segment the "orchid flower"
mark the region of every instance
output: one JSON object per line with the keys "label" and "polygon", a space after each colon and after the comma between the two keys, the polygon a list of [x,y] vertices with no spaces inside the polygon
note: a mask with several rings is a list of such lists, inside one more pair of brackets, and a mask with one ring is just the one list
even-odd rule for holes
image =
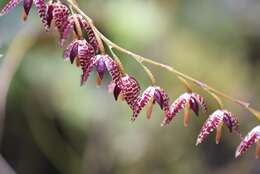
{"label": "orchid flower", "polygon": [[1,11],[0,14],[0,16],[2,16],[10,12],[13,8],[17,6],[18,4],[23,3],[24,13],[23,11],[23,16],[22,16],[24,21],[28,19],[27,18],[28,16],[33,3],[34,3],[37,9],[39,15],[41,19],[41,20],[45,27],[47,26],[46,13],[46,5],[44,1],[45,0],[10,0],[4,7]]}
{"label": "orchid flower", "polygon": [[209,117],[206,121],[201,129],[197,139],[196,145],[197,145],[203,142],[208,135],[216,129],[216,144],[219,144],[221,137],[221,135],[223,124],[229,128],[230,132],[234,132],[240,135],[239,125],[239,121],[238,120],[232,113],[225,110],[217,110],[209,116]]}
{"label": "orchid flower", "polygon": [[256,158],[259,158],[260,156],[260,126],[258,126],[256,127],[250,131],[246,137],[245,137],[237,148],[235,155],[236,159],[237,158],[246,152],[253,144],[257,144],[256,151]]}
{"label": "orchid flower", "polygon": [[64,56],[65,60],[71,59],[70,60],[72,64],[76,58],[78,58],[80,65],[83,71],[89,66],[90,60],[91,58],[95,56],[95,53],[93,47],[85,40],[73,40],[68,46],[64,52]]}
{"label": "orchid flower", "polygon": [[114,96],[116,100],[120,97],[121,98],[124,100],[125,100],[132,110],[134,110],[136,103],[140,94],[140,88],[139,84],[136,79],[126,74],[127,75],[123,75],[117,82],[114,89]]}
{"label": "orchid flower", "polygon": [[46,28],[48,31],[51,25],[52,21],[54,21],[55,26],[59,32],[60,33],[60,37],[62,38],[64,30],[64,26],[68,23],[68,17],[70,13],[70,11],[68,7],[59,1],[55,2],[52,1],[48,4],[47,8],[46,15],[47,24]]}
{"label": "orchid flower", "polygon": [[[99,51],[99,48],[97,40],[95,36],[95,34],[88,22],[79,14],[73,14],[68,17],[68,22],[66,23],[64,23],[64,30],[63,35],[61,41],[61,45],[63,45],[65,41],[66,40],[67,40],[70,33],[74,30],[75,30],[77,23],[78,23],[83,30],[87,33],[87,39],[90,44],[94,48],[96,53],[100,52]],[[77,31],[76,29],[75,33],[80,35],[83,33],[77,33]]]}
{"label": "orchid flower", "polygon": [[145,90],[141,96],[139,96],[137,100],[134,108],[133,113],[132,121],[134,121],[138,116],[138,115],[145,106],[148,105],[147,112],[147,118],[150,119],[151,117],[152,112],[153,108],[153,105],[157,102],[162,110],[164,110],[166,116],[169,112],[169,98],[165,91],[159,87],[155,86],[150,86]]}
{"label": "orchid flower", "polygon": [[96,67],[97,75],[97,85],[100,85],[102,79],[106,70],[108,71],[112,79],[117,84],[122,75],[122,73],[119,66],[118,65],[114,60],[107,55],[97,55],[93,57],[92,57],[86,65],[83,71],[81,82],[81,85],[83,85],[87,80],[91,71],[92,71],[94,67]]}
{"label": "orchid flower", "polygon": [[175,100],[171,106],[170,109],[169,113],[165,118],[162,124],[163,125],[169,124],[172,119],[182,110],[185,109],[184,118],[184,125],[187,126],[189,121],[189,109],[191,109],[198,117],[199,113],[199,107],[201,107],[204,113],[207,113],[207,106],[205,101],[204,98],[199,95],[195,93],[184,93]]}

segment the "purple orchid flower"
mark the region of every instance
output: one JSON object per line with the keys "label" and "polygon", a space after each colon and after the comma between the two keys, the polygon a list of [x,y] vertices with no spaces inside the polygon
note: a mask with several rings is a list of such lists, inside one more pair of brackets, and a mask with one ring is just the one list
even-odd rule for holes
{"label": "purple orchid flower", "polygon": [[237,148],[235,155],[236,158],[240,157],[243,154],[254,144],[257,144],[256,151],[256,158],[259,158],[260,156],[260,126],[257,126],[249,132],[246,137],[245,137]]}
{"label": "purple orchid flower", "polygon": [[118,97],[119,96],[125,100],[132,110],[134,110],[136,103],[137,100],[140,94],[140,86],[137,80],[134,78],[126,74],[126,75],[121,76],[121,77],[116,83],[116,85],[114,89],[114,95],[116,100]]}
{"label": "purple orchid flower", "polygon": [[184,125],[187,126],[188,124],[189,118],[189,114],[188,112],[190,108],[198,117],[199,113],[199,107],[201,107],[203,112],[206,113],[207,113],[207,106],[205,101],[204,98],[199,95],[195,93],[185,93],[178,97],[173,103],[170,108],[169,114],[166,116],[162,124],[163,125],[169,124],[172,119],[182,110],[185,109],[184,118]]}
{"label": "purple orchid flower", "polygon": [[201,129],[197,139],[196,145],[197,145],[203,142],[208,135],[216,129],[217,130],[216,135],[216,144],[219,144],[221,137],[221,135],[223,124],[229,128],[230,132],[234,132],[240,135],[239,124],[239,122],[237,118],[231,113],[225,110],[217,110],[209,116],[209,117],[206,121]]}
{"label": "purple orchid flower", "polygon": [[155,86],[150,86],[145,90],[141,96],[139,96],[137,100],[134,108],[133,113],[132,121],[134,121],[138,116],[138,115],[141,111],[146,105],[148,106],[147,111],[147,118],[150,119],[152,114],[153,106],[155,103],[156,102],[164,112],[167,116],[169,112],[169,98],[165,91],[159,87]]}

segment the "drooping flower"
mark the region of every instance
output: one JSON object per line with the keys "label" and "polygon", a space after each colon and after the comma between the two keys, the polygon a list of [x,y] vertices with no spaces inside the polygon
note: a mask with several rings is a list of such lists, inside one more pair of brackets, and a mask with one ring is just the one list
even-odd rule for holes
{"label": "drooping flower", "polygon": [[116,83],[116,85],[114,89],[114,93],[115,99],[117,99],[119,95],[120,96],[124,99],[132,110],[134,110],[137,101],[140,94],[140,87],[138,81],[134,78],[126,74],[127,75],[123,75]]}
{"label": "drooping flower", "polygon": [[236,159],[237,158],[246,152],[253,144],[257,144],[256,151],[256,158],[259,158],[260,156],[260,126],[257,126],[249,132],[246,137],[245,137],[237,148],[235,155]]}
{"label": "drooping flower", "polygon": [[0,14],[0,16],[2,16],[8,13],[15,7],[19,4],[23,2],[24,13],[23,14],[23,19],[26,20],[31,8],[33,3],[34,3],[37,9],[39,15],[41,19],[41,20],[45,27],[47,26],[46,13],[46,7],[45,0],[10,0],[4,7],[1,11]]}
{"label": "drooping flower", "polygon": [[46,28],[48,31],[50,27],[53,20],[55,26],[59,32],[60,34],[60,38],[62,38],[64,30],[64,28],[68,22],[68,17],[70,13],[70,11],[68,7],[64,4],[59,1],[53,2],[55,1],[51,1],[48,5],[47,7],[46,16],[47,24]]}
{"label": "drooping flower", "polygon": [[199,95],[195,93],[184,93],[174,101],[170,108],[169,114],[166,116],[162,124],[163,125],[169,124],[172,119],[182,110],[185,109],[184,118],[184,125],[187,126],[189,118],[189,114],[188,112],[190,108],[198,117],[199,113],[199,107],[201,107],[203,112],[206,113],[207,111],[207,106],[205,100]]}
{"label": "drooping flower", "polygon": [[165,91],[159,87],[157,86],[150,86],[145,90],[141,96],[139,96],[137,100],[134,108],[133,113],[132,121],[134,121],[138,116],[138,115],[145,106],[147,105],[147,118],[150,119],[152,112],[153,106],[155,103],[159,104],[160,107],[164,112],[166,116],[169,112],[169,98]]}
{"label": "drooping flower", "polygon": [[[68,21],[69,22],[65,23],[63,36],[62,37],[61,44],[63,45],[65,41],[66,40],[67,40],[70,33],[74,30],[75,30],[76,26],[77,22],[80,26],[82,30],[83,29],[86,32],[88,41],[92,46],[95,50],[96,54],[99,52],[99,48],[97,40],[94,32],[89,24],[87,20],[86,20],[79,14],[73,14],[69,16]],[[77,35],[77,29],[75,32],[76,32]]]}
{"label": "drooping flower", "polygon": [[239,125],[239,121],[238,120],[232,113],[225,110],[217,110],[209,116],[209,117],[206,121],[201,129],[197,139],[196,145],[197,145],[203,142],[208,135],[216,129],[216,144],[219,144],[220,141],[223,124],[229,128],[230,132],[234,132],[240,135]]}
{"label": "drooping flower", "polygon": [[72,64],[77,57],[77,59],[81,68],[83,72],[81,80],[81,84],[82,86],[85,81],[87,81],[90,71],[92,71],[93,66],[94,68],[96,58],[95,57],[95,53],[93,47],[85,40],[78,40],[76,39],[70,43],[64,52],[64,56],[65,60],[70,60]]}
{"label": "drooping flower", "polygon": [[106,70],[107,71],[108,71],[112,79],[116,84],[120,78],[121,78],[122,74],[118,65],[112,58],[107,55],[97,55],[93,57],[92,57],[88,63],[86,65],[84,70],[83,68],[83,72],[81,82],[82,85],[86,82],[88,78],[91,71],[96,67],[97,75],[97,85],[100,85],[100,81],[102,80]]}
{"label": "drooping flower", "polygon": [[[117,62],[107,55],[98,55],[97,58],[97,71],[100,79],[102,80],[103,78],[104,71],[108,71],[111,77],[114,82],[114,83],[119,84],[119,82],[123,76],[123,74],[120,67]],[[105,69],[100,67],[103,65],[101,64],[105,65]]]}

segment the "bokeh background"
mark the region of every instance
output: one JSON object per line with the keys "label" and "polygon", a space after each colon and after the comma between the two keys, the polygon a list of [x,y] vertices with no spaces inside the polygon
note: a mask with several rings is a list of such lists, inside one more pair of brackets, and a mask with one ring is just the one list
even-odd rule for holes
{"label": "bokeh background", "polygon": [[[31,11],[28,23],[24,23],[20,21],[21,5],[9,14],[0,18],[0,52],[3,56],[0,60],[0,70],[2,74],[11,69],[16,72],[12,79],[7,96],[2,140],[1,145],[1,155],[15,172],[22,174],[125,174],[168,174],[172,173],[179,174],[205,174],[209,173],[216,174],[260,174],[260,161],[254,159],[254,148],[250,149],[246,155],[239,159],[234,158],[235,150],[240,141],[239,137],[229,133],[227,129],[224,129],[221,145],[215,145],[213,134],[204,143],[196,148],[195,144],[197,135],[207,116],[202,114],[198,119],[192,113],[189,128],[183,128],[182,112],[168,127],[159,127],[164,114],[156,106],[152,119],[147,121],[144,111],[133,125],[129,123],[131,112],[125,103],[115,102],[112,95],[107,92],[107,86],[110,80],[108,74],[100,88],[96,88],[94,72],[85,86],[80,87],[80,70],[62,59],[62,50],[57,43],[58,35],[53,30],[50,34],[44,32],[35,10]],[[79,0],[80,8],[94,19],[96,26],[112,40],[122,46],[147,57],[168,64],[233,96],[249,102],[255,107],[260,109],[260,79],[259,75],[260,63],[260,1],[254,0],[202,0],[198,1],[178,0]],[[166,89],[172,101],[186,90],[173,75],[156,67],[149,66],[155,75],[160,86]],[[225,106],[240,118],[243,135],[260,123],[252,115],[235,104],[225,100]],[[149,85],[149,80],[141,68],[131,57],[118,53],[128,73],[138,79],[143,89]],[[217,109],[217,104],[209,95],[195,87],[194,89],[206,98],[209,104],[210,111]],[[18,50],[32,41],[32,47],[27,50],[23,57]],[[23,40],[18,42],[18,46],[9,53],[8,48],[16,42],[17,38]],[[0,80],[0,86],[5,86],[8,81]],[[5,54],[11,54],[9,63],[5,58]],[[1,0],[0,7],[5,4],[7,0]],[[4,90],[0,88],[2,96]],[[6,64],[12,66],[2,67]],[[1,116],[3,123],[3,112]]]}

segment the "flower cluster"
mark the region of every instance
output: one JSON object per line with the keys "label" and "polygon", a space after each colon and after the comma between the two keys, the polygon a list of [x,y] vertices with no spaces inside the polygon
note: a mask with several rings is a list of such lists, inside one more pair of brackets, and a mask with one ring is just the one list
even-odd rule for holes
{"label": "flower cluster", "polygon": [[[39,15],[46,31],[49,31],[52,25],[56,28],[60,35],[60,44],[63,48],[67,41],[71,41],[66,46],[64,53],[65,60],[69,60],[72,64],[76,63],[77,66],[81,68],[82,72],[81,79],[81,85],[85,84],[91,72],[95,69],[97,76],[97,84],[100,85],[106,71],[109,73],[112,79],[110,86],[116,100],[121,99],[126,101],[133,113],[131,120],[135,121],[143,109],[147,106],[147,118],[150,119],[152,114],[153,106],[157,103],[164,113],[164,118],[161,125],[167,125],[176,117],[178,113],[184,110],[184,127],[188,126],[189,120],[189,113],[191,109],[198,117],[200,108],[205,115],[208,111],[205,100],[198,94],[190,91],[180,95],[171,105],[169,95],[160,86],[150,86],[141,93],[141,89],[137,80],[133,77],[123,72],[118,62],[107,54],[102,53],[96,33],[89,23],[82,15],[72,12],[67,5],[58,0],[51,0],[47,3],[43,0],[10,0],[2,10],[0,16],[4,15],[12,10],[14,7],[23,2],[23,19],[26,20],[33,3],[36,7]],[[216,143],[219,144],[223,125],[224,125],[232,132],[234,132],[240,135],[239,126],[239,121],[233,114],[226,110],[220,109],[212,113],[208,118],[202,127],[197,139],[197,145],[203,142],[209,134],[216,130]],[[238,157],[242,155],[252,144],[256,143],[257,147],[256,156],[259,157],[260,153],[260,126],[255,128],[246,136],[238,147],[235,156]],[[69,37],[72,33],[72,38]]]}

